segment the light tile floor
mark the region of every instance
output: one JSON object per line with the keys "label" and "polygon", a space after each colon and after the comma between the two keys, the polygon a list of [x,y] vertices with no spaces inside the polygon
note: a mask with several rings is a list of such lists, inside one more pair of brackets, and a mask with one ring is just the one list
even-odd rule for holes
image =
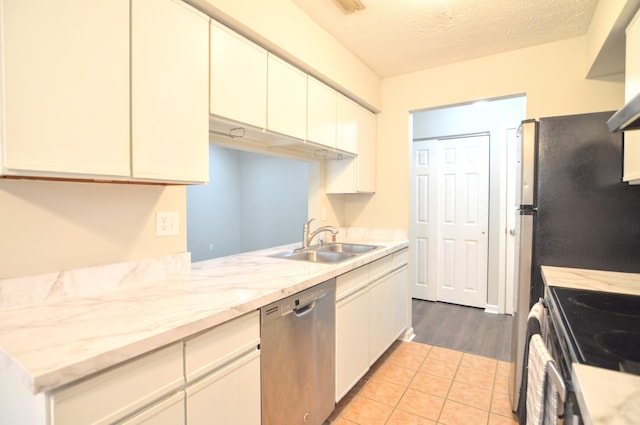
{"label": "light tile floor", "polygon": [[517,425],[517,418],[511,412],[508,393],[508,379],[509,363],[449,349],[413,342],[396,342],[341,401],[328,421],[333,425]]}

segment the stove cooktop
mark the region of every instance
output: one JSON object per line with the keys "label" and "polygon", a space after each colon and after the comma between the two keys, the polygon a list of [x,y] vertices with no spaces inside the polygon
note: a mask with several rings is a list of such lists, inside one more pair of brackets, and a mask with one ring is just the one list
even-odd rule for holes
{"label": "stove cooktop", "polygon": [[581,363],[640,375],[640,296],[628,295],[567,288],[551,287],[550,291],[560,310],[563,321],[573,339],[572,343],[579,358],[575,360]]}

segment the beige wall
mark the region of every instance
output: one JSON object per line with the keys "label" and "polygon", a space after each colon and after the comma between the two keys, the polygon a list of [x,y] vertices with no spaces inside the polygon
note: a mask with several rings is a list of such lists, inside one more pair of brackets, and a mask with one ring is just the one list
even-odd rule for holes
{"label": "beige wall", "polygon": [[[0,180],[0,278],[13,277],[65,270],[129,260],[147,258],[186,251],[186,188],[179,186],[163,186],[40,181],[30,180]],[[155,214],[156,210],[176,210],[181,213],[180,236],[155,237]]]}
{"label": "beige wall", "polygon": [[382,111],[378,116],[377,171],[377,193],[372,197],[354,197],[346,201],[344,226],[408,228],[408,175],[409,143],[408,120],[410,111],[524,93],[527,97],[527,117],[534,118],[618,109],[623,103],[624,83],[585,79],[586,61],[586,36],[462,62],[382,80]]}

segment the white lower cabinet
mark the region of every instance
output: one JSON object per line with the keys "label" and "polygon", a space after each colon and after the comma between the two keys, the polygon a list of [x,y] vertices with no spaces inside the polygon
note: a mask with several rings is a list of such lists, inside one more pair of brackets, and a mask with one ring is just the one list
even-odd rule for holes
{"label": "white lower cabinet", "polygon": [[402,267],[370,284],[370,352],[369,356],[370,364],[374,363],[389,347],[399,336],[406,327],[406,317],[408,302],[407,281],[407,266],[403,265]]}
{"label": "white lower cabinet", "polygon": [[393,329],[391,334],[395,340],[407,328],[408,320],[409,290],[408,292],[408,267],[406,264],[392,274],[393,287],[393,313],[392,317]]}
{"label": "white lower cabinet", "polygon": [[186,416],[188,425],[207,425],[228,424],[259,425],[261,421],[260,362],[260,352],[258,348],[260,341],[260,328],[259,313],[256,311],[214,328],[185,342],[185,371],[188,381],[186,389]]}
{"label": "white lower cabinet", "polygon": [[172,344],[76,382],[48,392],[34,395],[24,389],[23,384],[10,376],[0,378],[0,425],[106,425],[110,424],[143,425],[228,424],[261,425],[260,362],[260,321],[258,311],[253,311],[186,339]]}
{"label": "white lower cabinet", "polygon": [[390,276],[386,276],[372,283],[370,287],[370,330],[369,361],[372,365],[384,352],[393,340],[389,341],[393,329],[391,320],[392,316],[393,300],[393,282]]}
{"label": "white lower cabinet", "polygon": [[369,368],[369,293],[367,285],[347,297],[337,302],[336,311],[336,401],[340,400],[364,375]]}
{"label": "white lower cabinet", "polygon": [[55,425],[76,424],[109,424],[121,419],[167,394],[180,390],[184,383],[182,343],[176,343],[100,374],[51,393],[51,423]]}
{"label": "white lower cabinet", "polygon": [[392,254],[337,277],[336,306],[336,403],[364,376],[372,364],[382,355],[407,327],[408,290],[407,283],[407,248]]}
{"label": "white lower cabinet", "polygon": [[187,402],[187,425],[224,425],[228,424],[259,425],[261,421],[260,363],[260,353],[257,347],[252,352],[186,387]]}

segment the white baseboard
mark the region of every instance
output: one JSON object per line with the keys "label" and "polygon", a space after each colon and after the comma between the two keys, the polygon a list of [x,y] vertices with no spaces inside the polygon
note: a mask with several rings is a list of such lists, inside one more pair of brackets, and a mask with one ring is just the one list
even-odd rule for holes
{"label": "white baseboard", "polygon": [[415,337],[417,335],[415,335],[413,327],[409,327],[404,333],[401,338],[403,341],[408,342],[412,341]]}
{"label": "white baseboard", "polygon": [[494,314],[499,314],[498,305],[486,305],[484,312]]}

